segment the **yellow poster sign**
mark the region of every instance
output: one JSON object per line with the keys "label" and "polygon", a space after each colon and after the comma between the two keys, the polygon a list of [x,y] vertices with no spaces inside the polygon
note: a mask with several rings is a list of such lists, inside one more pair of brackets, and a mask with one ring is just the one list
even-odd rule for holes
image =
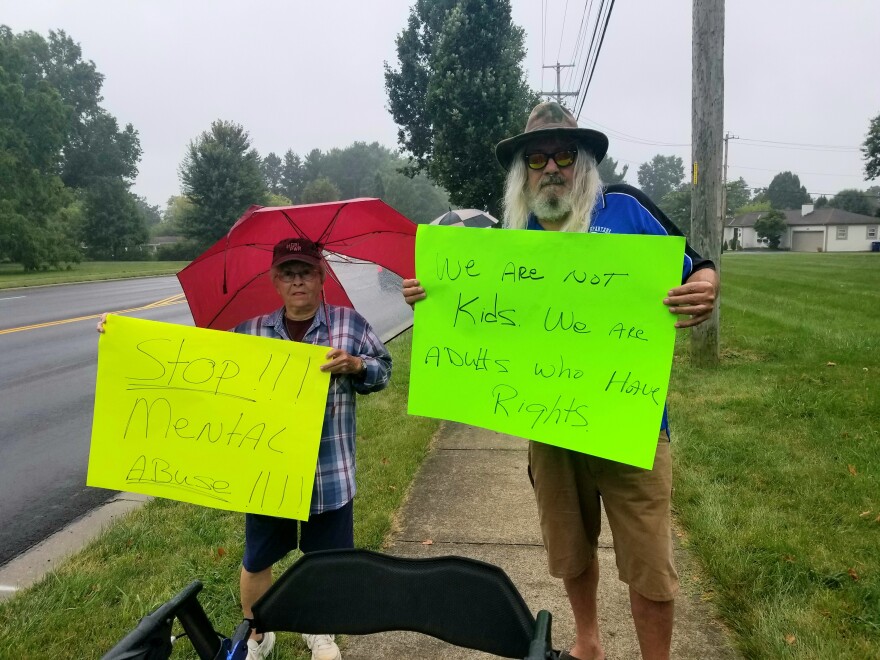
{"label": "yellow poster sign", "polygon": [[305,520],[308,516],[330,376],[319,369],[329,348],[110,315],[99,340],[97,381],[87,485],[168,498],[216,508]]}
{"label": "yellow poster sign", "polygon": [[421,225],[417,230],[416,273],[428,296],[415,306],[409,413],[466,423],[646,468],[652,467],[668,387],[675,336],[675,318],[661,301],[681,282],[684,246],[682,237],[523,231],[502,231]]}

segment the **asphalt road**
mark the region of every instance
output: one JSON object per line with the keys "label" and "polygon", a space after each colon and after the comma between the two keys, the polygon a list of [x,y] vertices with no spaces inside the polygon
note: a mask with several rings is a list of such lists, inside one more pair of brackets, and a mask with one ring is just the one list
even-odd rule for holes
{"label": "asphalt road", "polygon": [[[161,277],[0,291],[0,566],[106,500],[114,492],[85,486],[90,434],[92,428],[97,352],[96,314],[119,311],[138,318],[192,325],[192,319],[175,277]],[[380,336],[387,340],[411,326],[412,313],[403,302],[395,283],[379,276],[373,266],[348,266],[338,273],[355,305],[370,321]]]}

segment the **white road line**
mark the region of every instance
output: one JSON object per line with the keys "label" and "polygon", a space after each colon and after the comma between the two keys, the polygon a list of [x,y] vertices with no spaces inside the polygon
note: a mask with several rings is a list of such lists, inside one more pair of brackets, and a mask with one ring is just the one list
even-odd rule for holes
{"label": "white road line", "polygon": [[0,302],[6,301],[9,300],[22,299],[26,297],[27,296],[16,296],[14,297],[4,298],[0,298]]}
{"label": "white road line", "polygon": [[4,585],[0,585],[0,592],[13,592],[18,591],[18,587]]}

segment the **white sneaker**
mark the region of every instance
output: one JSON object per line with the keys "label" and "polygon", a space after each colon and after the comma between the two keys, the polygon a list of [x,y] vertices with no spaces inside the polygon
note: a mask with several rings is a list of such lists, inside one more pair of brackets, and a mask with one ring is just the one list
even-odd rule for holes
{"label": "white sneaker", "polygon": [[260,643],[253,639],[249,639],[247,642],[248,651],[246,660],[262,660],[268,657],[273,649],[275,641],[275,634],[272,632],[263,633],[263,639]]}
{"label": "white sneaker", "polygon": [[342,657],[333,635],[305,635],[304,633],[303,638],[308,647],[312,652],[312,660],[341,660]]}

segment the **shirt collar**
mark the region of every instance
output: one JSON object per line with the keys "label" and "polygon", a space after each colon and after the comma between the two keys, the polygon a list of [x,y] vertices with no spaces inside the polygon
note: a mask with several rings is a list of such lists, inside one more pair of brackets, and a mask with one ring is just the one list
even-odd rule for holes
{"label": "shirt collar", "polygon": [[[262,325],[265,327],[272,327],[276,333],[283,336],[284,320],[284,313],[285,309],[283,306],[271,313],[263,317]],[[322,324],[326,326],[325,304],[322,302],[316,311],[312,327],[318,327]]]}

